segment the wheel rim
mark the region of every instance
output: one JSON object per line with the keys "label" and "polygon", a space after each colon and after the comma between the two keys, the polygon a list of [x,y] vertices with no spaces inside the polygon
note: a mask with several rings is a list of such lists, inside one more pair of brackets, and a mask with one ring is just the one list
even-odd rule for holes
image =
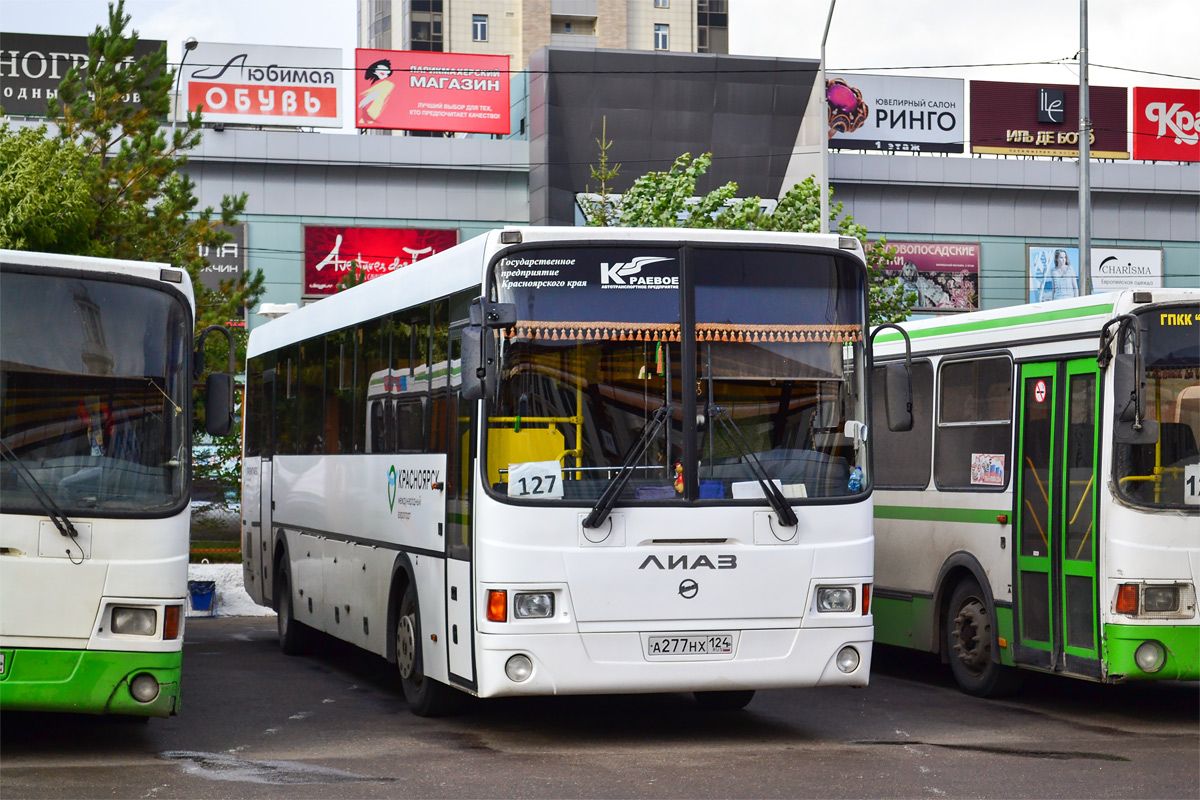
{"label": "wheel rim", "polygon": [[952,634],[955,641],[954,646],[960,664],[973,674],[978,675],[985,670],[990,661],[990,626],[983,603],[976,598],[968,598],[963,604],[954,619]]}
{"label": "wheel rim", "polygon": [[407,680],[413,677],[415,667],[416,639],[413,615],[406,615],[401,617],[397,626],[396,641],[396,648],[397,664],[402,678]]}

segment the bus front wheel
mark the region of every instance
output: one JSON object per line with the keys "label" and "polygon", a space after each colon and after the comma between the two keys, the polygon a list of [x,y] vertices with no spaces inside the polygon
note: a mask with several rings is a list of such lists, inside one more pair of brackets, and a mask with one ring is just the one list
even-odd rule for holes
{"label": "bus front wheel", "polygon": [[282,651],[287,655],[298,655],[304,652],[307,640],[306,635],[308,631],[304,625],[295,619],[290,578],[286,567],[280,566],[276,572],[275,594],[277,609],[277,636]]}
{"label": "bus front wheel", "polygon": [[411,584],[405,590],[398,615],[395,636],[396,661],[400,676],[403,693],[414,714],[424,717],[437,717],[451,713],[458,708],[459,692],[446,685],[424,675],[420,654],[421,633],[416,591]]}
{"label": "bus front wheel", "polygon": [[745,708],[755,695],[755,690],[727,690],[725,691],[715,691],[693,692],[695,699],[700,708],[711,711],[736,711]]}
{"label": "bus front wheel", "polygon": [[945,629],[946,651],[954,678],[963,691],[974,696],[995,697],[1010,693],[1017,687],[1018,675],[1013,668],[1003,666],[993,658],[992,648],[995,637],[994,626],[994,613],[978,583],[971,578],[958,583],[951,595],[947,609]]}

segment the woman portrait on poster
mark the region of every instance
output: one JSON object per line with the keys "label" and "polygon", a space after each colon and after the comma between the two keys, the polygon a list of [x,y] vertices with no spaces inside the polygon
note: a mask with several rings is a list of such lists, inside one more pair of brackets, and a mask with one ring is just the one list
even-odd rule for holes
{"label": "woman portrait on poster", "polygon": [[361,93],[359,104],[359,124],[370,124],[376,122],[383,112],[389,97],[395,86],[390,78],[393,72],[390,60],[382,59],[371,63],[364,71],[364,78],[371,82],[370,86]]}
{"label": "woman portrait on poster", "polygon": [[1053,286],[1053,292],[1052,299],[1060,299],[1077,297],[1079,293],[1078,288],[1078,279],[1070,265],[1067,250],[1059,248],[1054,251],[1054,266],[1051,274]]}

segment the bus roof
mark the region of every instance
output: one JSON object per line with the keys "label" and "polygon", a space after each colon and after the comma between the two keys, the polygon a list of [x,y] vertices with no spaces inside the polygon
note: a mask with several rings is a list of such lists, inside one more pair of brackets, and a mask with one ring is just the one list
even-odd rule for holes
{"label": "bus roof", "polygon": [[151,281],[160,281],[185,295],[193,314],[195,305],[191,281],[187,276],[186,271],[167,263],[141,261],[48,253],[7,250],[0,250],[0,263],[46,268],[50,270],[70,270],[92,272],[110,275],[125,275]]}
{"label": "bus roof", "polygon": [[[914,352],[941,349],[993,348],[1045,339],[1096,339],[1106,320],[1150,304],[1200,301],[1200,289],[1156,289],[1149,290],[1130,290],[974,312],[906,322],[899,324],[910,336]],[[876,338],[876,356],[882,358],[904,354],[903,337],[893,330],[882,330]]]}
{"label": "bus roof", "polygon": [[[510,226],[489,232],[363,284],[335,294],[253,329],[248,343],[248,356],[254,356],[362,321],[379,318],[393,311],[403,309],[472,288],[482,291],[487,265],[499,250],[512,246],[526,246],[543,242],[557,244],[582,244],[639,242],[682,244],[691,242],[751,245],[804,246],[837,249],[864,262],[862,247],[857,239],[831,234],[716,230],[681,228],[615,228],[552,226]],[[515,235],[519,234],[517,241],[502,241]]]}

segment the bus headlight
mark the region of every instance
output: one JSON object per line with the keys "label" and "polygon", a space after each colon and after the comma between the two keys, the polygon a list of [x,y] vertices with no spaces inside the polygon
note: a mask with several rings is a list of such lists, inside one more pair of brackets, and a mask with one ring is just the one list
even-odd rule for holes
{"label": "bus headlight", "polygon": [[1155,673],[1162,669],[1165,663],[1165,649],[1162,644],[1156,641],[1151,640],[1142,643],[1135,652],[1135,662],[1142,671],[1148,673]]}
{"label": "bus headlight", "polygon": [[112,608],[111,617],[111,629],[114,634],[121,634],[145,636],[151,636],[155,634],[157,627],[157,614],[155,609],[145,608],[121,607],[117,606]]}
{"label": "bus headlight", "polygon": [[1144,612],[1174,612],[1179,610],[1180,591],[1178,586],[1168,586],[1146,585],[1143,590],[1142,598]]}
{"label": "bus headlight", "polygon": [[140,673],[132,679],[130,686],[130,692],[134,699],[142,703],[148,703],[154,700],[159,694],[159,683],[153,676],[147,673]]}
{"label": "bus headlight", "polygon": [[855,610],[855,590],[850,587],[817,587],[817,611],[822,612],[848,612]]}
{"label": "bus headlight", "polygon": [[554,613],[554,598],[552,592],[533,592],[529,593],[515,593],[513,602],[514,614],[515,618],[545,618],[552,617]]}
{"label": "bus headlight", "polygon": [[509,658],[505,666],[505,671],[510,680],[517,682],[522,682],[528,679],[532,673],[532,663],[529,657],[523,654],[517,654]]}

